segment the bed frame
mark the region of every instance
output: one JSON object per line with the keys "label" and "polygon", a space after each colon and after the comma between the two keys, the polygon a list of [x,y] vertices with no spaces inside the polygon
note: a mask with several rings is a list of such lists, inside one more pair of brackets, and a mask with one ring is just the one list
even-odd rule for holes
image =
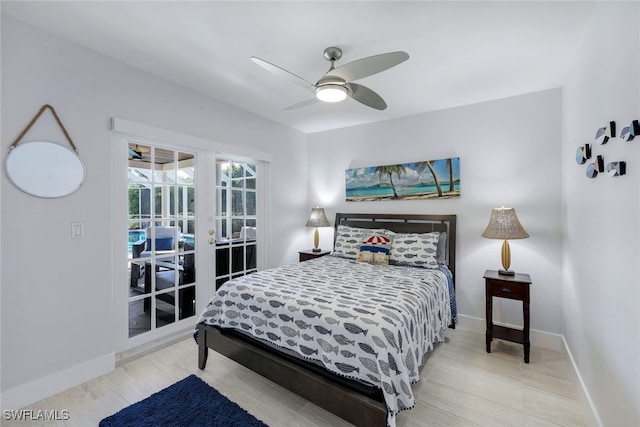
{"label": "bed frame", "polygon": [[[387,411],[383,400],[367,396],[343,384],[331,375],[323,374],[301,362],[290,360],[264,347],[209,325],[198,324],[199,350],[198,368],[205,369],[209,348],[235,361],[313,403],[357,426],[368,427],[375,426],[386,427]],[[449,267],[455,280],[456,215],[353,214],[336,213],[335,228],[339,225],[345,225],[363,228],[381,228],[404,233],[410,232],[423,233],[434,231],[447,232],[448,242],[447,252]]]}

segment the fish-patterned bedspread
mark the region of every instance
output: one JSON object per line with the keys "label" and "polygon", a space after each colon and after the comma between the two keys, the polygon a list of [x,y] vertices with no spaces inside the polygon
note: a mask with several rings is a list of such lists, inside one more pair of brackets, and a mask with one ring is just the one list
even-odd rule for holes
{"label": "fish-patterned bedspread", "polygon": [[433,349],[434,342],[444,342],[444,333],[452,319],[448,282],[445,274],[438,270],[400,266],[378,266],[334,256],[326,256],[287,266],[269,269],[228,281],[220,287],[199,318],[198,322],[221,327],[238,329],[255,337],[295,352],[304,358],[318,361],[333,373],[363,381],[382,389],[388,410],[388,425],[394,427],[397,412],[414,407],[414,399],[410,384],[419,382],[419,368],[422,364],[424,355]]}

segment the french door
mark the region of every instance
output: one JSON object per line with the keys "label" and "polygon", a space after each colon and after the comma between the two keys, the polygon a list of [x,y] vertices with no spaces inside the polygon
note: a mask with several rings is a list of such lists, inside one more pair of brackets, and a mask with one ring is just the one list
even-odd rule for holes
{"label": "french door", "polygon": [[217,158],[215,162],[215,182],[216,228],[215,241],[215,273],[216,289],[230,279],[252,273],[257,270],[257,205],[258,201],[257,192],[257,162],[240,161],[222,158]]}
{"label": "french door", "polygon": [[128,338],[155,330],[195,316],[196,308],[196,285],[200,275],[196,268],[196,190],[196,153],[159,146],[141,144],[131,141],[128,145],[128,275],[129,282],[128,303]]}
{"label": "french door", "polygon": [[256,271],[265,261],[259,250],[259,242],[266,231],[261,222],[264,209],[264,177],[268,162],[230,155],[223,157],[216,151],[206,148],[202,141],[193,138],[193,144],[182,145],[164,141],[173,139],[190,141],[188,137],[152,128],[136,126],[122,120],[127,127],[155,132],[164,137],[157,140],[118,131],[114,132],[113,159],[112,173],[114,222],[114,281],[115,351],[121,353],[165,340],[193,329],[200,313],[217,287],[226,280]]}

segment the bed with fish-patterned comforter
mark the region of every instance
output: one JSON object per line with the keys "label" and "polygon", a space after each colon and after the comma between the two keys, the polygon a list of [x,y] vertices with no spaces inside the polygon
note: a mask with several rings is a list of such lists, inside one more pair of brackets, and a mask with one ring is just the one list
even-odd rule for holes
{"label": "bed with fish-patterned comforter", "polygon": [[313,360],[335,374],[369,383],[382,390],[388,411],[388,425],[395,426],[395,416],[399,411],[414,407],[414,399],[410,385],[419,381],[419,370],[425,355],[433,349],[434,342],[444,342],[444,332],[451,323],[452,316],[448,276],[440,270],[401,266],[378,266],[333,256],[326,256],[309,261],[266,270],[228,281],[213,296],[197,322],[224,328],[233,328],[282,348],[295,352],[302,358]]}

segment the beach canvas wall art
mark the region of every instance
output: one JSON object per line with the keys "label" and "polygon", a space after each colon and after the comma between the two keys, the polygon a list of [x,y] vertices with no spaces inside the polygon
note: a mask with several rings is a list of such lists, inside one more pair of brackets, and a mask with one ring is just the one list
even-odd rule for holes
{"label": "beach canvas wall art", "polygon": [[451,158],[391,165],[356,168],[346,170],[346,201],[354,201],[410,200],[456,198],[460,197],[460,158]]}

